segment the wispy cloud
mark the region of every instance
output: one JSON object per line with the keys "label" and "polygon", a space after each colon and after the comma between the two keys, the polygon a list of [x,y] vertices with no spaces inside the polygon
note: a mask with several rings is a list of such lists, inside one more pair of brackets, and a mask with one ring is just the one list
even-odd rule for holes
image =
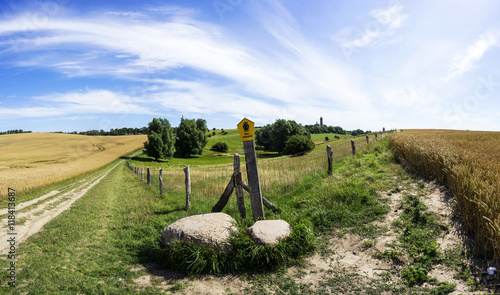
{"label": "wispy cloud", "polygon": [[[15,69],[2,72],[7,81],[13,81],[12,87],[2,87],[2,95],[17,95],[15,103],[3,101],[0,118],[8,116],[56,118],[120,117],[124,112],[143,119],[151,116],[202,117],[228,121],[246,116],[251,117],[259,124],[269,123],[278,118],[293,119],[303,123],[313,123],[322,115],[329,124],[355,128],[386,122],[410,122],[412,112],[438,117],[437,110],[474,91],[474,80],[456,79],[477,68],[486,78],[495,66],[481,62],[500,43],[500,33],[490,28],[498,28],[500,23],[494,21],[494,13],[500,5],[489,2],[482,5],[428,1],[421,5],[413,5],[406,1],[388,1],[387,6],[363,5],[346,0],[304,4],[297,0],[243,1],[223,23],[212,5],[191,2],[185,6],[134,4],[107,6],[92,2],[82,11],[80,6],[71,4],[49,13],[43,22],[34,21],[35,10],[15,9],[0,20],[0,63],[3,69]],[[14,88],[26,78],[39,85],[45,73],[47,84],[24,91]],[[349,60],[347,54],[360,53],[357,59]],[[460,32],[456,27],[475,24]],[[429,124],[429,120],[419,119],[420,124]]]}
{"label": "wispy cloud", "polygon": [[94,114],[98,113],[119,114],[151,114],[152,112],[148,109],[138,104],[137,99],[131,97],[127,95],[106,90],[88,90],[90,89],[81,92],[57,93],[33,98],[41,103],[51,102],[49,103],[59,108],[60,114]]}
{"label": "wispy cloud", "polygon": [[111,11],[104,14],[114,16],[119,16],[127,18],[134,20],[134,19],[138,19],[147,17],[147,15],[141,12],[125,12]]}
{"label": "wispy cloud", "polygon": [[64,110],[60,108],[56,107],[21,107],[17,108],[0,108],[0,118],[4,119],[25,118],[50,117],[55,116],[60,116],[65,114]]}
{"label": "wispy cloud", "polygon": [[445,83],[455,77],[460,76],[474,68],[475,64],[481,60],[486,53],[489,50],[500,45],[500,31],[489,31],[482,34],[470,45],[463,51],[454,55],[452,58],[450,67],[449,74],[445,79]]}
{"label": "wispy cloud", "polygon": [[[168,19],[161,21],[150,19],[143,22],[130,23],[123,20],[121,13],[90,19],[55,19],[48,23],[41,32],[42,36],[17,40],[25,52],[41,52],[31,59],[17,60],[17,66],[35,66],[54,69],[71,77],[78,77],[104,75],[122,79],[137,80],[149,80],[147,88],[140,96],[141,101],[130,108],[132,112],[149,113],[149,102],[159,102],[163,107],[187,112],[202,113],[221,111],[240,115],[242,106],[249,112],[259,117],[275,118],[283,109],[282,104],[303,105],[305,100],[318,113],[327,106],[369,108],[369,101],[359,84],[359,79],[356,73],[321,50],[312,46],[306,36],[301,34],[294,19],[283,6],[276,2],[272,10],[260,10],[257,17],[266,29],[269,38],[274,40],[276,45],[269,50],[258,50],[232,37],[224,28],[192,19]],[[102,92],[72,93],[37,97],[41,99],[68,103],[84,112],[114,112],[114,108],[102,102],[120,100],[124,95],[101,91]],[[171,73],[183,70],[192,71],[189,79],[185,81],[156,82]],[[13,19],[0,27],[0,34],[7,34],[12,30],[19,30],[19,20]],[[201,83],[194,81],[210,73],[209,82]],[[58,50],[71,49],[70,53],[59,55]],[[298,117],[303,113],[294,108]],[[269,110],[264,117],[261,110]]]}
{"label": "wispy cloud", "polygon": [[369,12],[371,19],[357,27],[347,27],[341,30],[339,33],[332,37],[332,39],[340,43],[343,48],[361,48],[376,45],[387,45],[398,41],[400,39],[394,35],[397,28],[401,28],[408,17],[408,15],[403,13],[403,6],[399,3],[398,3],[383,9],[375,9]]}
{"label": "wispy cloud", "polygon": [[162,6],[148,6],[147,9],[148,11],[162,14],[167,15],[188,16],[194,16],[197,12],[196,10],[191,8],[183,7],[172,5],[164,5]]}

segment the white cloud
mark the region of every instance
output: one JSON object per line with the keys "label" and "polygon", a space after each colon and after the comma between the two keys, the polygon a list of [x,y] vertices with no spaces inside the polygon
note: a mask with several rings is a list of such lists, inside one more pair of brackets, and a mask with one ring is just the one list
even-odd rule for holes
{"label": "white cloud", "polygon": [[[151,85],[145,95],[140,96],[144,101],[133,104],[133,108],[141,113],[148,113],[148,107],[143,104],[152,101],[160,101],[164,107],[191,112],[225,111],[232,112],[245,106],[253,113],[262,115],[262,110],[268,110],[266,116],[275,118],[285,104],[309,105],[315,108],[349,107],[369,108],[370,103],[359,81],[358,74],[312,45],[300,32],[292,16],[281,5],[275,5],[274,10],[265,12],[268,17],[260,16],[259,20],[264,24],[269,34],[278,44],[268,51],[251,48],[234,39],[225,29],[208,23],[184,19],[130,23],[111,16],[89,19],[53,19],[44,27],[42,36],[17,40],[22,46],[24,51],[43,52],[33,59],[18,61],[18,66],[50,67],[71,77],[105,75],[133,80],[146,78]],[[69,93],[42,97],[55,102],[70,104],[69,108],[85,112],[114,111],[111,107],[95,97],[108,97],[108,101],[124,95],[92,91],[88,93]],[[161,90],[154,89],[162,75],[177,69],[191,71],[195,77],[209,75],[209,82],[201,87],[193,82],[186,82],[186,88],[179,92],[171,82],[160,86]],[[46,53],[50,50],[72,49],[74,53],[61,57],[56,53]],[[18,20],[12,20],[0,28],[15,28]]]}
{"label": "white cloud", "polygon": [[481,35],[470,45],[463,51],[454,55],[452,58],[449,74],[445,79],[446,82],[455,77],[463,74],[469,71],[474,68],[475,64],[481,60],[485,53],[491,49],[500,45],[499,37],[500,33],[496,31],[489,31]]}
{"label": "white cloud", "polygon": [[113,16],[118,16],[130,19],[130,20],[134,20],[143,18],[147,17],[147,15],[143,13],[139,12],[125,12],[109,11],[111,12],[106,12],[105,14]]}
{"label": "white cloud", "polygon": [[92,114],[99,113],[122,114],[151,114],[152,112],[146,108],[140,105],[136,99],[123,94],[117,93],[107,90],[88,90],[81,92],[59,93],[36,97],[34,98],[41,102],[49,102],[58,107],[62,114]]}
{"label": "white cloud", "polygon": [[149,11],[166,15],[187,16],[192,16],[196,14],[197,12],[196,10],[191,8],[183,7],[172,5],[164,5],[162,6],[150,6],[146,9]]}
{"label": "white cloud", "polygon": [[42,117],[47,117],[64,115],[65,113],[63,110],[57,107],[21,107],[19,108],[0,108],[0,118],[5,119],[29,118]]}
{"label": "white cloud", "polygon": [[[304,123],[313,123],[321,116],[329,119],[329,124],[352,128],[376,125],[381,121],[394,122],[387,114],[410,121],[408,110],[433,115],[438,107],[461,96],[466,83],[442,86],[442,77],[461,75],[474,68],[487,52],[497,45],[499,34],[492,31],[481,36],[453,58],[453,67],[446,62],[460,43],[471,37],[456,34],[457,19],[440,21],[447,4],[427,20],[429,5],[418,6],[397,4],[379,9],[368,9],[361,15],[341,15],[345,10],[334,11],[325,19],[311,19],[306,10],[314,11],[314,3],[307,7],[283,1],[256,1],[246,3],[232,13],[243,18],[236,20],[208,22],[217,14],[190,8],[167,6],[73,17],[53,16],[46,23],[25,27],[32,20],[24,15],[0,20],[0,49],[15,45],[19,54],[0,53],[1,62],[21,72],[26,68],[60,73],[71,79],[71,84],[64,84],[67,80],[60,78],[65,90],[78,83],[77,90],[89,86],[92,90],[37,94],[35,108],[19,108],[19,114],[25,111],[30,117],[38,110],[41,115],[69,118],[83,114],[119,113],[185,116],[210,116],[214,119],[251,117],[259,124],[269,123],[278,118],[294,119]],[[356,50],[372,49],[350,65],[331,44],[331,29],[340,32],[332,38],[343,46]],[[358,24],[342,29],[349,20],[358,17],[362,19]],[[345,2],[350,11],[361,9]],[[194,17],[202,13],[204,22]],[[467,34],[476,34],[477,30],[471,28]],[[3,114],[16,111],[5,108]],[[110,81],[110,86],[104,86],[102,81]],[[424,117],[418,122],[428,124]],[[390,112],[384,113],[386,106]]]}
{"label": "white cloud", "polygon": [[361,48],[377,44],[388,45],[398,42],[401,39],[395,36],[395,30],[402,27],[409,15],[402,13],[403,7],[401,4],[396,4],[385,9],[377,9],[370,11],[372,19],[358,27],[347,27],[341,30],[339,33],[332,37],[333,40],[339,42],[343,48]]}

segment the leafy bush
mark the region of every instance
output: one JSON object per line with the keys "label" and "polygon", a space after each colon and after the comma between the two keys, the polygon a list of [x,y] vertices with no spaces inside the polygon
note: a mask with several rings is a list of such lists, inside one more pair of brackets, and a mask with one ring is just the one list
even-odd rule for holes
{"label": "leafy bush", "polygon": [[227,152],[228,150],[228,145],[226,143],[222,142],[216,142],[211,148],[212,151],[221,152]]}
{"label": "leafy bush", "polygon": [[292,135],[288,140],[284,148],[283,153],[288,155],[300,153],[308,151],[314,149],[314,144],[311,139],[310,136],[302,135]]}

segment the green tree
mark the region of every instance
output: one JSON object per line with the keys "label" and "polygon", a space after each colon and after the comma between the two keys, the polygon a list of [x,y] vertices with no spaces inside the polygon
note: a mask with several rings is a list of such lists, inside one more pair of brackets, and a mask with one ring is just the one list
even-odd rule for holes
{"label": "green tree", "polygon": [[256,144],[270,150],[275,151],[282,153],[284,151],[286,143],[292,135],[302,135],[308,137],[310,140],[310,134],[308,130],[303,126],[299,124],[292,120],[277,119],[276,122],[270,125],[257,129],[256,134]]}
{"label": "green tree", "polygon": [[269,125],[263,126],[265,127],[257,128],[255,131],[255,137],[256,145],[260,146],[267,150],[270,150],[272,145],[273,140],[272,139],[272,126],[268,124]]}
{"label": "green tree", "polygon": [[354,136],[361,135],[365,133],[363,130],[359,129],[351,131],[351,135]]}
{"label": "green tree", "polygon": [[314,149],[314,144],[311,139],[309,135],[309,137],[305,135],[293,135],[287,141],[283,151],[283,154],[289,155],[294,154],[306,152],[311,150]]}
{"label": "green tree", "polygon": [[177,129],[175,146],[176,150],[176,156],[188,158],[192,155],[201,155],[208,141],[207,135],[205,131],[207,130],[206,121],[202,119],[197,119],[196,121],[193,119],[186,119],[182,118],[179,126]]}
{"label": "green tree", "polygon": [[159,159],[169,159],[174,155],[175,151],[175,138],[173,134],[173,131],[169,122],[167,119],[158,118],[153,118],[152,122],[148,123],[148,140],[143,144],[146,150],[146,154],[151,157],[155,158],[156,162]]}

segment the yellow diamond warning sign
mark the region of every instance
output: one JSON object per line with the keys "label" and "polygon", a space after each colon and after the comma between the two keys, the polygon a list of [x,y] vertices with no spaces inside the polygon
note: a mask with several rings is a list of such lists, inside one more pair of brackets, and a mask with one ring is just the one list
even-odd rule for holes
{"label": "yellow diamond warning sign", "polygon": [[250,141],[254,139],[254,122],[251,121],[245,118],[237,125],[241,137],[243,141]]}

